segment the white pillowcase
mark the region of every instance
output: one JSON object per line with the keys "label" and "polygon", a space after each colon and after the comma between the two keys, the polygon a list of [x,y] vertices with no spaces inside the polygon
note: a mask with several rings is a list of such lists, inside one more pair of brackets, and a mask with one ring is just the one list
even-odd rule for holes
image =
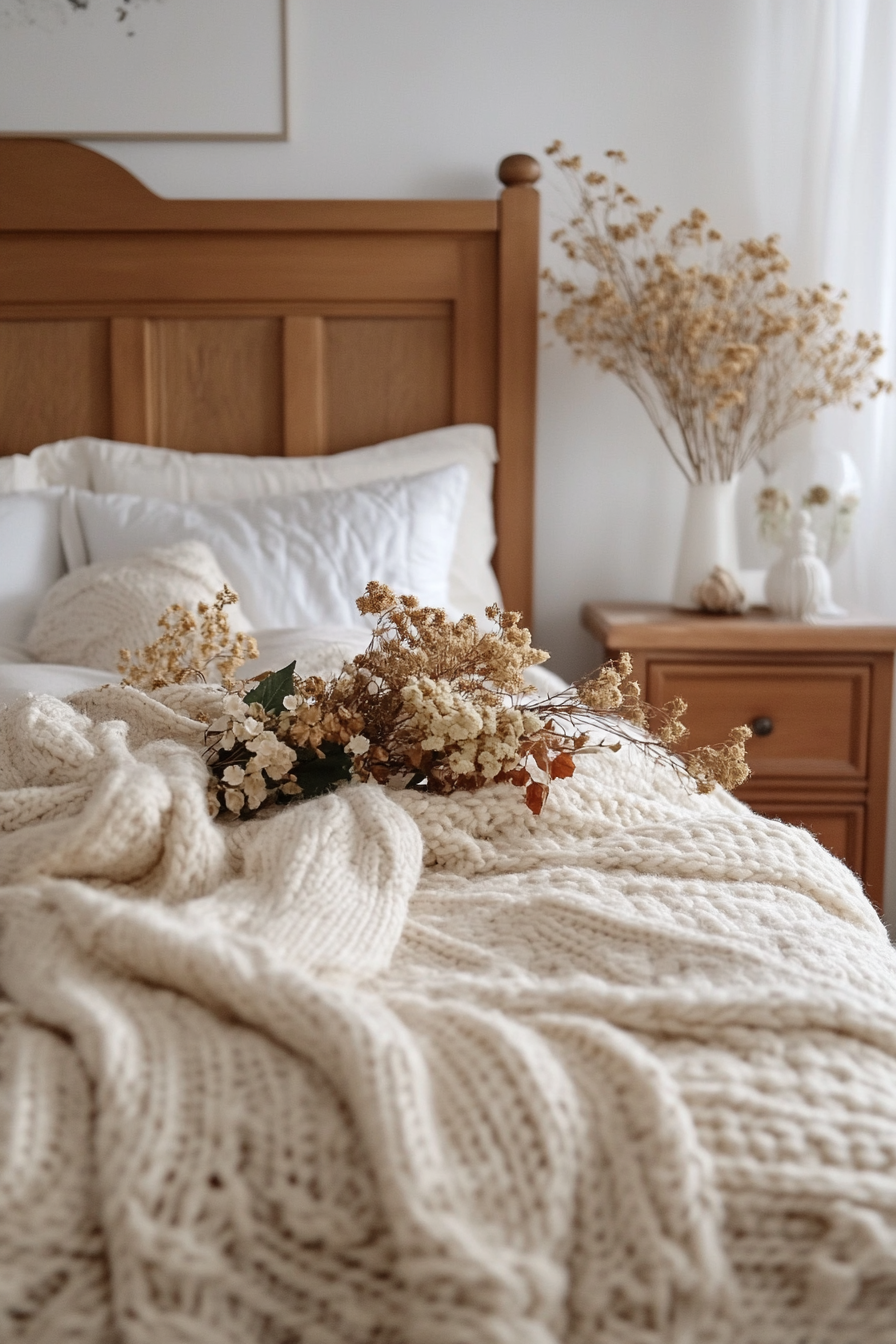
{"label": "white pillowcase", "polygon": [[65,563],[60,536],[60,507],[64,491],[57,488],[0,495],[0,662],[20,662],[25,656],[25,641],[44,595],[65,574]]}
{"label": "white pillowcase", "polygon": [[[201,601],[210,605],[227,580],[210,548],[201,541],[185,541],[169,547],[155,548],[125,561],[84,565],[61,578],[44,597],[27,640],[27,651],[40,662],[116,670],[123,647],[134,652],[159,638],[158,619],[169,606],[178,603],[193,611]],[[226,608],[231,629],[235,633],[248,627],[237,605]]]}
{"label": "white pillowcase", "polygon": [[97,492],[130,494],[179,502],[227,502],[340,488],[417,475],[455,464],[466,466],[469,476],[450,572],[449,599],[454,608],[481,616],[486,606],[502,599],[490,560],[496,544],[492,495],[494,467],[497,457],[494,434],[489,425],[450,426],[355,450],[319,457],[249,457],[225,454],[196,454],[85,437],[42,445],[8,471],[9,485],[0,477],[0,489],[24,489],[24,484],[65,485]]}
{"label": "white pillowcase", "polygon": [[467,468],[457,465],[438,471],[347,490],[318,491],[282,498],[273,497],[230,503],[181,504],[135,496],[69,491],[64,505],[63,535],[70,569],[84,563],[121,561],[138,553],[186,539],[202,540],[211,548],[239,596],[248,620],[257,628],[363,625],[354,603],[370,580],[380,580],[399,592],[416,594],[423,604],[448,607],[448,573],[468,478]]}
{"label": "white pillowcase", "polygon": [[31,456],[17,454],[0,457],[0,496],[15,491],[30,491],[44,488],[52,483],[44,475],[40,468],[40,464]]}
{"label": "white pillowcase", "polygon": [[296,660],[296,674],[303,677],[315,675],[326,679],[339,674],[345,662],[364,652],[368,646],[371,633],[369,627],[319,627],[314,629],[287,629],[257,630],[253,632],[258,648],[258,658],[240,667],[234,675],[239,679],[253,677],[262,671],[279,669]]}

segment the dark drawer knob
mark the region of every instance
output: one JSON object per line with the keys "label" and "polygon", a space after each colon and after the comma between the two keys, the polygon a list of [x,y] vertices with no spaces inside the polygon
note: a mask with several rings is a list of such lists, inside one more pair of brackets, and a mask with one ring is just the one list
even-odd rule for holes
{"label": "dark drawer knob", "polygon": [[759,737],[769,736],[773,731],[774,727],[773,720],[769,717],[765,716],[759,716],[752,721],[752,729],[754,734]]}

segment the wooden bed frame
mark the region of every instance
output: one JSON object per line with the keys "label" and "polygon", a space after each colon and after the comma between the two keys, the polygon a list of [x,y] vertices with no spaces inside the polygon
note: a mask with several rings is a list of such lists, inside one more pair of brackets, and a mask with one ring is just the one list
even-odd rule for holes
{"label": "wooden bed frame", "polygon": [[86,434],[200,452],[302,455],[336,452],[452,423],[481,422],[495,426],[500,456],[494,500],[499,541],[495,564],[506,602],[531,621],[533,468],[537,315],[539,164],[528,155],[510,155],[498,169],[505,188],[498,201],[193,201],[160,199],[112,160],[63,140],[0,139],[0,455],[29,451],[39,443]]}

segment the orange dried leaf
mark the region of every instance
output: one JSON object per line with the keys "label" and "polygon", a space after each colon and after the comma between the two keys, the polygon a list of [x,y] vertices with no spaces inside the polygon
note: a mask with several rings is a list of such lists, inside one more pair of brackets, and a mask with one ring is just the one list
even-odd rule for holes
{"label": "orange dried leaf", "polygon": [[548,771],[550,762],[548,748],[543,738],[539,736],[532,741],[529,750],[531,755],[541,770]]}
{"label": "orange dried leaf", "polygon": [[551,779],[566,778],[574,774],[576,766],[573,758],[569,752],[561,752],[551,760],[549,771]]}
{"label": "orange dried leaf", "polygon": [[540,814],[549,793],[549,787],[545,784],[533,781],[527,787],[525,795],[526,806],[536,816]]}

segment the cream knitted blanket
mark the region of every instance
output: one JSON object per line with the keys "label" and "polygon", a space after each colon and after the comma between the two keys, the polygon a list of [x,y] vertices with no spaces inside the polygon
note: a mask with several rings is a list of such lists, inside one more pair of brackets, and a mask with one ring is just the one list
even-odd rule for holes
{"label": "cream knitted blanket", "polygon": [[0,1339],[5,1341],[152,1344],[597,1344],[892,1344],[896,1337],[896,956],[853,878],[805,833],[756,817],[720,794],[699,800],[635,755],[588,757],[535,820],[509,785],[447,800],[358,786],[242,824],[208,819],[197,693],[111,690],[23,700],[0,716],[0,1177]]}

